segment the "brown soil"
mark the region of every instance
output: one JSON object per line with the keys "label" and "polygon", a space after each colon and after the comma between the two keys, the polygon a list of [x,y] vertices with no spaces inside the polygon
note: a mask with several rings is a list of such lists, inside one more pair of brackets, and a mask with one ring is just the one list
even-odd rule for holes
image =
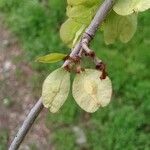
{"label": "brown soil", "polygon": [[[16,133],[19,127],[22,123],[28,113],[33,106],[36,101],[36,97],[32,92],[32,87],[30,82],[32,75],[36,76],[37,72],[32,70],[31,66],[24,60],[24,54],[17,40],[1,22],[0,24],[0,111],[0,132],[5,128],[8,132],[8,145],[9,145]],[[50,131],[46,128],[45,123],[45,112],[42,112],[36,121],[36,122],[28,134],[25,140],[22,144],[20,148],[20,149],[24,150],[28,150],[31,149],[31,145],[37,147],[35,148],[41,150],[43,149],[47,150],[52,149],[54,149],[50,144],[48,141],[50,133]]]}

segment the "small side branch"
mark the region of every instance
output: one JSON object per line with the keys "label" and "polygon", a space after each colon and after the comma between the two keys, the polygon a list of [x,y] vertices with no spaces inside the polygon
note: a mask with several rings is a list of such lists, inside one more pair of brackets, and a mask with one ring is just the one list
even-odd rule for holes
{"label": "small side branch", "polygon": [[9,150],[17,150],[25,137],[27,133],[31,127],[37,117],[42,110],[43,108],[43,106],[41,98],[40,98],[33,108],[32,108],[30,112],[23,123],[23,125],[22,125],[14,139],[9,148]]}

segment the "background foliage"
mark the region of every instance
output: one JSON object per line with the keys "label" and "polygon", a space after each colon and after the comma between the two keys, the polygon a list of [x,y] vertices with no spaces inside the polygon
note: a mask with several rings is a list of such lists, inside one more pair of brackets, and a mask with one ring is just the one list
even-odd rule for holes
{"label": "background foliage", "polygon": [[[86,119],[86,113],[78,107],[71,96],[69,98],[59,113],[54,115],[47,114],[46,125],[53,131],[51,139],[57,150],[66,150],[66,144],[67,146],[67,150],[76,150],[81,149],[76,143],[74,134],[72,131],[72,126],[78,126],[83,129],[87,137],[88,143],[84,145],[85,149],[96,150],[113,150],[111,149],[120,150],[131,150],[135,149],[144,150],[148,150],[150,146],[150,121],[149,117],[150,107],[150,81],[149,77],[150,55],[149,51],[150,43],[150,14],[147,12],[140,14],[139,19],[138,30],[133,38],[129,43],[125,44],[118,42],[113,45],[107,46],[104,43],[102,35],[97,35],[92,44],[93,49],[95,50],[98,56],[104,60],[107,65],[109,74],[112,79],[114,90],[112,103],[107,107],[98,111],[90,116]],[[35,58],[40,55],[46,54],[52,52],[61,52],[65,53],[70,51],[61,41],[59,37],[59,30],[60,26],[65,19],[65,12],[66,0],[51,0],[45,1],[31,0],[0,0],[0,10],[6,18],[5,21],[8,26],[19,38],[23,48],[26,52],[26,58],[39,73],[39,76],[33,84],[39,81],[39,85],[35,84],[36,90],[41,91],[41,84],[47,73],[48,74],[57,67],[61,65],[61,63],[54,65],[42,65],[34,62]],[[4,143],[5,139],[0,135],[0,146]]]}

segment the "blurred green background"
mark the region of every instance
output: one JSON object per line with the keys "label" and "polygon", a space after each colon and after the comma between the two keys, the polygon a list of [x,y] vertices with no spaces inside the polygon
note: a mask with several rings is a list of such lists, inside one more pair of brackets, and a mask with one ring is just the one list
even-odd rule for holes
{"label": "blurred green background", "polygon": [[[108,107],[102,108],[95,113],[89,115],[79,108],[70,94],[68,99],[59,113],[53,115],[49,113],[46,116],[46,125],[51,131],[49,141],[47,144],[52,143],[56,150],[150,150],[150,51],[150,15],[148,11],[139,15],[138,29],[132,40],[128,43],[124,44],[117,42],[113,45],[105,45],[102,34],[98,34],[91,44],[96,53],[107,65],[109,75],[113,83],[113,96],[112,101]],[[66,18],[65,13],[66,0],[12,0],[0,0],[0,12],[4,19],[5,24],[17,37],[21,45],[25,52],[24,58],[33,66],[31,67],[39,73],[32,81],[34,94],[38,97],[41,90],[41,86],[44,79],[51,71],[60,66],[61,66],[62,62],[54,65],[34,63],[34,61],[37,56],[43,55],[52,52],[59,52],[68,53],[70,50],[61,42],[59,35],[59,30],[60,26]],[[76,141],[77,138],[72,129],[75,125],[84,132],[86,139],[86,143],[79,146]],[[5,137],[0,132],[0,150],[5,148]],[[32,149],[36,149],[36,145],[31,148]],[[16,61],[21,61],[21,59]]]}

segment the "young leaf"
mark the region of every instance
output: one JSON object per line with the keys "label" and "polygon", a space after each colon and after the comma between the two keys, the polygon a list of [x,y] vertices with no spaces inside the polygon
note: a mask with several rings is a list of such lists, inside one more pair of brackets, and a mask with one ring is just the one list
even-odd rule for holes
{"label": "young leaf", "polygon": [[77,31],[79,31],[83,25],[80,23],[73,21],[75,20],[69,19],[67,20],[65,20],[67,21],[63,23],[60,29],[60,36],[63,42],[69,46],[71,49],[73,45],[73,41],[75,37]]}
{"label": "young leaf", "polygon": [[[73,47],[76,40],[77,34],[79,38],[80,36],[78,31],[82,31],[80,29],[84,26],[90,25],[89,24],[95,14],[97,9],[102,1],[103,0],[67,0],[68,4],[67,11],[67,16],[69,17],[62,25],[60,29],[60,36],[63,42],[71,48]],[[79,32],[81,33],[83,32]]]}
{"label": "young leaf", "polygon": [[98,7],[98,5],[95,5],[91,7],[87,7],[83,5],[75,6],[70,6],[70,4],[67,8],[67,16],[77,22],[88,25],[89,23],[92,19],[94,15],[95,14]]}
{"label": "young leaf", "polygon": [[134,35],[137,29],[137,15],[138,14],[134,13],[133,14],[126,16],[125,17],[120,19],[120,30],[121,29],[121,27],[122,25],[122,30],[121,30],[120,31],[120,33],[119,38],[121,42],[125,43],[129,42]]}
{"label": "young leaf", "polygon": [[99,107],[103,107],[109,104],[111,98],[112,92],[112,87],[111,80],[107,77],[103,80],[100,79],[101,72],[96,70],[90,69],[86,69],[85,71],[79,74],[77,74],[74,80],[73,84],[73,88],[72,90],[73,96],[78,105],[84,110],[91,113],[95,112]]}
{"label": "young leaf", "polygon": [[73,41],[73,47],[79,39],[80,36],[86,27],[86,25],[81,25],[83,26],[79,29],[80,30],[76,32],[75,37]]}
{"label": "young leaf", "polygon": [[70,5],[75,6],[79,5],[90,6],[88,7],[95,5],[96,4],[100,4],[98,3],[102,0],[67,0],[67,3]]}
{"label": "young leaf", "polygon": [[38,57],[35,61],[37,62],[46,63],[53,63],[63,60],[67,55],[66,54],[58,53],[53,53],[43,56]]}
{"label": "young leaf", "polygon": [[122,15],[127,15],[131,14],[135,12],[141,12],[146,10],[150,8],[150,0],[117,0],[113,8],[113,9],[117,14]]}
{"label": "young leaf", "polygon": [[43,84],[42,93],[42,97],[43,105],[47,108],[49,108],[50,112],[55,113],[57,112],[64,103],[68,96],[70,88],[70,73],[63,69],[64,68],[59,68],[51,73],[45,80]]}
{"label": "young leaf", "polygon": [[116,41],[115,40],[119,39],[122,41],[120,42],[126,43],[132,38],[136,31],[137,27],[137,14],[134,13],[134,14],[126,16],[121,16],[112,11],[110,15],[109,15],[104,23],[104,29],[103,27],[104,33],[104,39],[106,44],[112,44]]}

